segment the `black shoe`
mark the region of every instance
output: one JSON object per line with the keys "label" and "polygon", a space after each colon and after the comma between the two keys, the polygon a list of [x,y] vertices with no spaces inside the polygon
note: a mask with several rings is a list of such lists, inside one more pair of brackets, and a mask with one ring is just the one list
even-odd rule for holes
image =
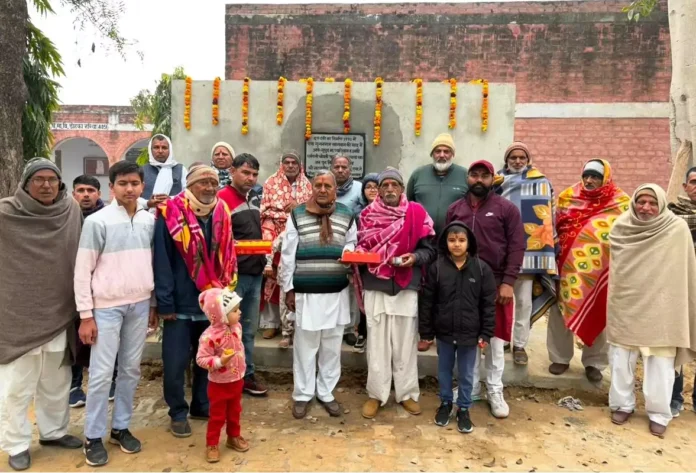
{"label": "black shoe", "polygon": [[343,336],[343,340],[346,344],[350,346],[354,346],[356,344],[357,340],[357,339],[356,335],[352,333],[348,333]]}
{"label": "black shoe", "polygon": [[268,388],[262,383],[256,380],[254,374],[244,377],[244,382],[243,391],[253,396],[267,396]]}
{"label": "black shoe", "polygon": [[113,402],[115,398],[116,382],[114,381],[112,381],[112,383],[110,387],[109,396],[108,400],[112,402]]}
{"label": "black shoe", "polygon": [[112,429],[109,443],[120,446],[121,451],[128,454],[133,454],[141,451],[141,442],[131,434],[128,429],[118,430]]}
{"label": "black shoe", "polygon": [[82,407],[86,405],[86,396],[83,390],[79,387],[72,389],[69,394],[69,406],[72,408],[77,408]]}
{"label": "black shoe", "polygon": [[358,353],[363,353],[365,352],[366,342],[366,337],[362,336],[363,335],[358,335],[356,342],[354,345],[354,351]]}
{"label": "black shoe", "polygon": [[462,409],[460,408],[457,413],[457,428],[460,433],[471,433],[473,430],[473,424],[471,421],[468,409]]}
{"label": "black shoe", "polygon": [[97,467],[106,465],[109,459],[108,454],[102,442],[102,439],[86,439],[83,451],[86,457],[85,462],[90,466]]}
{"label": "black shoe", "polygon": [[28,469],[31,465],[31,458],[28,450],[25,451],[13,456],[9,456],[8,464],[11,468],[16,471],[20,471]]}
{"label": "black shoe", "polygon": [[593,383],[598,383],[602,381],[603,377],[603,376],[600,370],[594,367],[590,366],[585,368],[585,370],[586,376],[589,381]]}
{"label": "black shoe", "polygon": [[192,431],[190,425],[188,421],[172,421],[170,424],[170,430],[173,436],[179,438],[184,438],[192,436]]}
{"label": "black shoe", "polygon": [[70,435],[66,435],[59,439],[49,440],[44,440],[40,439],[39,444],[43,446],[64,448],[65,449],[78,449],[83,446],[83,442],[78,438],[74,436]]}
{"label": "black shoe", "polygon": [[453,408],[452,402],[443,402],[438,409],[436,415],[435,420],[435,424],[443,427],[448,425],[450,420],[451,413]]}

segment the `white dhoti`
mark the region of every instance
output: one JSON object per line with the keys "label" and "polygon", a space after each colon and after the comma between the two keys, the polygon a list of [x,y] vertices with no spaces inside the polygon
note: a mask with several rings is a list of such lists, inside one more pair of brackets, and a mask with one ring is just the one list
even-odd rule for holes
{"label": "white dhoti", "polygon": [[513,347],[520,348],[525,348],[528,342],[530,331],[530,327],[532,308],[532,300],[534,280],[533,276],[519,276],[514,285],[514,302],[515,306],[514,315],[514,328]]}
{"label": "white dhoti", "polygon": [[[485,355],[484,364],[486,371],[486,384],[488,393],[503,393],[503,383],[502,379],[505,365],[504,348],[506,342],[501,339],[496,337],[492,337],[489,344],[486,348],[483,353]],[[478,395],[480,388],[480,365],[482,352],[480,348],[477,348],[476,362],[474,367],[473,388],[473,394]]]}
{"label": "white dhoti", "polygon": [[51,341],[29,352],[8,364],[0,365],[0,448],[9,455],[13,456],[28,450],[32,439],[32,424],[28,418],[28,409],[33,400],[36,416],[36,422],[41,440],[52,440],[59,439],[66,435],[70,418],[68,402],[71,378],[71,367],[67,365],[60,366],[64,359],[67,340],[65,331]]}
{"label": "white dhoti", "polygon": [[367,355],[368,369],[367,390],[369,397],[380,401],[381,405],[385,405],[390,395],[393,378],[396,402],[401,402],[411,399],[417,402],[420,394],[418,380],[417,356],[418,330],[417,314],[418,308],[418,292],[406,289],[393,297],[381,292],[366,290],[364,299],[367,325]]}
{"label": "white dhoti", "polygon": [[281,324],[280,306],[272,303],[269,301],[265,301],[264,308],[260,314],[260,320],[259,329],[276,329],[280,328]]}
{"label": "white dhoti", "polygon": [[[649,352],[657,353],[666,349],[649,349],[630,348],[612,345],[610,349],[611,365],[611,385],[609,395],[609,403],[611,411],[633,412],[636,405],[636,399],[634,389],[635,373],[638,356],[642,353],[644,370],[643,381],[643,389],[647,414],[650,420],[664,426],[668,425],[672,418],[670,405],[675,375],[674,363],[676,355],[664,356],[644,355]],[[666,352],[672,351],[667,348]]]}
{"label": "white dhoti", "polygon": [[[569,365],[574,355],[574,347],[575,345],[573,333],[568,329],[557,305],[553,304],[549,311],[547,330],[547,348],[550,361],[554,363]],[[609,365],[608,360],[609,346],[606,340],[606,335],[604,331],[596,338],[592,346],[585,346],[582,350],[582,363],[584,367],[594,367],[601,371]]]}

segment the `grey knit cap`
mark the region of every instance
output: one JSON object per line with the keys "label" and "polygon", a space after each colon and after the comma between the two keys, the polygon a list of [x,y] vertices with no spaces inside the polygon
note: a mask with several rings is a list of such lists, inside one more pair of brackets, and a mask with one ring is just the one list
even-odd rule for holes
{"label": "grey knit cap", "polygon": [[403,187],[404,186],[404,182],[402,174],[394,167],[388,167],[379,174],[378,183],[380,187],[384,180],[389,179],[395,180],[397,182]]}
{"label": "grey knit cap", "polygon": [[21,184],[23,188],[26,187],[28,181],[35,173],[41,170],[48,169],[54,171],[58,177],[58,178],[62,180],[61,172],[54,162],[48,159],[41,157],[36,157],[29,160],[25,166],[21,178]]}

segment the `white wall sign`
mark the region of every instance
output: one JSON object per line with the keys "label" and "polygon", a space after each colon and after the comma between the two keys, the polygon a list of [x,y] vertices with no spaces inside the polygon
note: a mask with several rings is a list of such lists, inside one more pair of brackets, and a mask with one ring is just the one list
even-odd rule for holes
{"label": "white wall sign", "polygon": [[364,176],[365,162],[365,134],[341,134],[313,133],[310,139],[305,142],[305,172],[310,179],[319,170],[329,170],[331,166],[331,162],[332,158],[339,154],[350,158],[352,162],[352,177],[355,179],[360,179]]}
{"label": "white wall sign", "polygon": [[101,131],[108,130],[108,123],[82,123],[60,122],[56,122],[51,124],[51,130],[99,130]]}

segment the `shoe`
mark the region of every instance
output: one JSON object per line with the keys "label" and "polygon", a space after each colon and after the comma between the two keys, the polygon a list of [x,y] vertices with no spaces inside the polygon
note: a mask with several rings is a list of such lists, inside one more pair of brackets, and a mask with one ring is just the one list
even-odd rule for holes
{"label": "shoe", "polygon": [[418,343],[417,348],[419,352],[425,352],[429,350],[433,343],[433,341],[431,340],[420,340]]}
{"label": "shoe", "polygon": [[611,422],[617,425],[622,425],[626,423],[632,414],[632,412],[617,411],[613,411],[611,415]]}
{"label": "shoe", "polygon": [[75,388],[71,389],[69,396],[69,406],[72,408],[77,408],[82,407],[86,405],[86,396],[84,392],[79,386]]}
{"label": "shoe", "polygon": [[600,370],[594,367],[590,366],[585,368],[585,373],[588,380],[593,383],[598,383],[602,381],[603,377],[603,376]]}
{"label": "shoe", "polygon": [[265,329],[262,333],[262,337],[265,339],[272,339],[276,337],[277,333],[277,329],[275,328],[267,328],[269,329]]}
{"label": "shoe", "polygon": [[450,420],[451,415],[453,408],[452,402],[442,402],[440,406],[437,410],[435,418],[434,423],[439,426],[444,427],[448,425]]}
{"label": "shoe", "polygon": [[380,407],[380,404],[378,400],[370,398],[364,403],[362,410],[362,416],[367,419],[371,419],[375,418]]}
{"label": "shoe", "polygon": [[676,418],[680,416],[680,411],[684,410],[684,405],[676,401],[672,401],[670,405],[671,414],[673,418]]}
{"label": "shoe", "polygon": [[282,340],[279,343],[279,348],[284,349],[288,349],[292,344],[292,338],[288,336],[283,336]]}
{"label": "shoe", "polygon": [[57,447],[65,449],[78,449],[83,446],[83,442],[78,438],[74,436],[70,435],[65,435],[59,439],[51,440],[44,440],[40,439],[39,442],[40,445],[50,447]]}
{"label": "shoe", "polygon": [[649,426],[650,431],[652,435],[662,438],[663,438],[667,428],[666,426],[659,424],[653,421],[650,421]]}
{"label": "shoe", "polygon": [[329,402],[324,402],[319,399],[319,403],[322,404],[325,409],[331,417],[339,417],[341,414],[341,408],[338,402],[335,399]]}
{"label": "shoe", "polygon": [[457,418],[457,428],[460,433],[471,433],[473,430],[473,424],[470,418],[469,409],[459,409],[456,416]]}
{"label": "shoe", "polygon": [[131,434],[128,429],[116,430],[112,429],[109,443],[120,446],[121,451],[128,454],[134,454],[141,451],[141,442]]}
{"label": "shoe", "polygon": [[515,347],[514,349],[513,347],[513,356],[514,364],[519,365],[527,365],[528,363],[528,356],[525,349],[523,348],[519,348]]}
{"label": "shoe", "polygon": [[309,404],[309,402],[305,401],[295,401],[292,408],[292,414],[295,419],[303,419],[307,415]]}
{"label": "shoe", "polygon": [[357,338],[355,334],[351,333],[344,334],[343,339],[343,340],[346,344],[350,346],[354,346],[357,342]]}
{"label": "shoe", "polygon": [[267,396],[268,388],[260,382],[256,380],[254,374],[244,377],[244,385],[243,390],[249,394],[253,396]]}
{"label": "shoe", "polygon": [[31,459],[30,455],[29,450],[25,451],[13,456],[9,456],[8,463],[11,468],[16,471],[20,471],[28,469],[31,465]]}
{"label": "shoe", "polygon": [[195,420],[209,421],[209,413],[197,413],[189,412],[189,418]]}
{"label": "shoe", "polygon": [[511,348],[511,347],[510,343],[505,343],[504,346],[504,352],[510,352]]}
{"label": "shoe", "polygon": [[103,466],[107,464],[109,460],[108,453],[103,444],[101,439],[86,439],[84,446],[83,452],[85,455],[85,461],[87,465],[94,467]]}
{"label": "shoe", "polygon": [[366,337],[362,336],[363,335],[358,335],[357,340],[354,346],[354,351],[357,353],[365,353],[366,343]]}
{"label": "shoe", "polygon": [[554,375],[561,375],[567,371],[569,367],[569,364],[553,363],[549,366],[549,372]]}
{"label": "shoe", "polygon": [[[479,382],[472,392],[472,402],[476,402],[479,401],[486,399],[484,398],[486,397],[481,394],[481,385]],[[458,388],[455,389],[458,391]]]}
{"label": "shoe", "polygon": [[236,437],[228,437],[226,443],[226,447],[234,450],[240,452],[244,452],[248,451],[250,447],[248,442],[241,436]]}
{"label": "shoe", "polygon": [[492,393],[489,392],[487,396],[492,415],[497,418],[501,419],[509,417],[509,407],[505,400],[502,392],[498,392]]}
{"label": "shoe", "polygon": [[421,414],[421,410],[420,406],[418,402],[411,399],[408,399],[402,402],[401,403],[402,407],[410,414],[413,415],[417,415]]}
{"label": "shoe", "polygon": [[220,454],[218,446],[214,445],[211,445],[206,447],[206,461],[209,463],[215,463],[219,462],[220,458]]}
{"label": "shoe", "polygon": [[107,399],[111,402],[113,402],[115,398],[116,383],[114,382],[112,382],[109,393],[109,398]]}
{"label": "shoe", "polygon": [[170,431],[174,437],[180,438],[184,438],[192,436],[192,431],[190,425],[188,421],[172,421],[170,424]]}

